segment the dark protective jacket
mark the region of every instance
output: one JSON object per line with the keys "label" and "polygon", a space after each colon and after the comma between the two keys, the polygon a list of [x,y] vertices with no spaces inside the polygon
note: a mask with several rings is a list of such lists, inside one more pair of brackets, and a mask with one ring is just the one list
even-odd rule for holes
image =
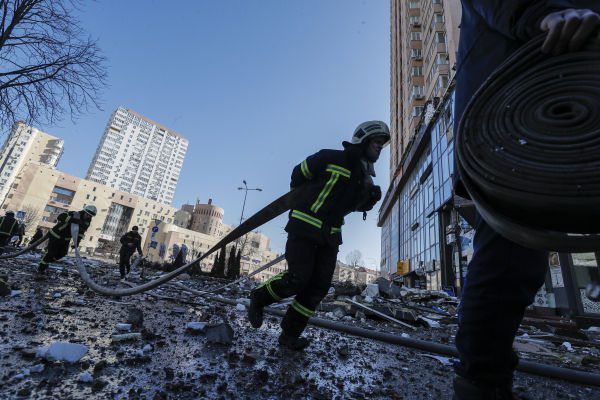
{"label": "dark protective jacket", "polygon": [[83,238],[85,233],[90,225],[90,221],[84,221],[82,218],[85,211],[78,211],[80,219],[78,220],[75,219],[75,211],[70,211],[68,212],[64,212],[58,216],[58,222],[50,231],[50,235],[56,239],[68,241],[72,239],[71,230],[71,224],[76,222],[79,226],[78,245]]}
{"label": "dark protective jacket", "polygon": [[[533,0],[529,1],[517,0],[462,0],[462,18],[460,28],[460,37],[457,62],[455,106],[455,116],[454,123],[456,128],[468,103],[477,90],[493,71],[528,41],[542,33],[540,26],[541,22],[548,14],[570,8],[581,9],[590,9],[595,12],[600,12],[600,2],[596,0]],[[466,191],[461,183],[455,163],[454,174],[454,183],[457,194],[467,197]]]}
{"label": "dark protective jacket", "polygon": [[[141,236],[137,233],[132,230],[121,237],[120,242],[122,246],[120,250],[120,254],[124,255],[128,254],[132,256],[136,249],[140,255],[143,254],[141,246]],[[129,242],[133,244],[133,246],[128,246]]]}
{"label": "dark protective jacket", "polygon": [[19,225],[17,220],[13,216],[9,215],[6,215],[0,218],[0,236],[12,236],[18,233]]}
{"label": "dark protective jacket", "polygon": [[361,150],[355,146],[350,146],[343,150],[322,150],[312,155],[295,167],[292,173],[290,186],[291,190],[305,183],[308,185],[294,208],[289,212],[289,221],[285,228],[287,232],[312,239],[319,244],[328,243],[332,245],[338,245],[342,243],[341,227],[344,223],[344,216],[354,211],[370,211],[378,199],[371,198],[357,210],[357,206],[365,195],[364,174],[360,165]]}
{"label": "dark protective jacket", "polygon": [[33,243],[38,240],[42,238],[43,234],[42,229],[37,229],[36,233],[34,235],[31,240],[31,243]]}

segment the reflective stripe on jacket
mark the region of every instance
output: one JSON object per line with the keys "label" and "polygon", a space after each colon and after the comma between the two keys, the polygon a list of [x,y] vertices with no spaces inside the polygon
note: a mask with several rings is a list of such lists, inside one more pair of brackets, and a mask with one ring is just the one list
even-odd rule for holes
{"label": "reflective stripe on jacket", "polygon": [[288,232],[312,239],[321,244],[326,242],[333,245],[342,243],[341,227],[344,223],[344,216],[355,210],[358,201],[364,193],[364,187],[360,183],[365,173],[361,169],[359,163],[361,152],[355,147],[344,151],[336,150],[322,150],[306,159],[294,168],[290,185],[292,189],[306,183],[308,186],[295,206],[289,213],[289,221],[285,229]]}
{"label": "reflective stripe on jacket", "polygon": [[[71,227],[71,220],[73,219],[76,212],[74,211],[70,211],[68,212],[64,212],[58,216],[58,222],[50,231],[50,233],[54,238],[62,240],[72,240]],[[83,215],[83,211],[79,211],[80,219],[78,224],[79,226],[79,230],[78,239],[80,240],[84,237],[84,233],[88,230],[90,223],[91,222],[82,220]]]}

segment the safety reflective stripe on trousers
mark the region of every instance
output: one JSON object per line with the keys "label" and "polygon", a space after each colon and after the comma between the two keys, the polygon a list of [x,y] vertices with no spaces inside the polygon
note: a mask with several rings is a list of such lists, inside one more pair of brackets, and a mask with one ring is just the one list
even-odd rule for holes
{"label": "safety reflective stripe on trousers", "polygon": [[303,306],[294,299],[292,302],[291,306],[298,312],[303,315],[309,318],[313,315],[314,311],[312,311],[307,308]]}
{"label": "safety reflective stripe on trousers", "polygon": [[300,212],[296,210],[293,210],[291,216],[293,217],[304,221],[319,228],[323,227],[322,226],[322,221],[307,214]]}
{"label": "safety reflective stripe on trousers", "polygon": [[331,230],[331,234],[340,233],[341,233],[341,228],[336,228],[332,227]]}
{"label": "safety reflective stripe on trousers", "polygon": [[284,274],[288,273],[288,270],[286,270],[272,278],[268,280],[264,283],[256,288],[258,289],[265,285],[270,295],[278,302],[282,300],[282,298],[276,295],[271,287],[271,283],[282,278]]}
{"label": "safety reflective stripe on trousers", "polygon": [[306,160],[304,160],[301,164],[301,169],[303,174],[307,179],[311,179],[313,176],[309,170],[307,164]]}

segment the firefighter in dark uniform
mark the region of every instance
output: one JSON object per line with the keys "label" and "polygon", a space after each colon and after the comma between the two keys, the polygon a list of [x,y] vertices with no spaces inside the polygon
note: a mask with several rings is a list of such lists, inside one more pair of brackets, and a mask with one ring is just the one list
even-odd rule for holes
{"label": "firefighter in dark uniform", "polygon": [[291,181],[291,190],[303,184],[307,185],[301,197],[289,214],[289,221],[285,228],[288,233],[286,253],[289,269],[265,282],[251,293],[248,317],[252,325],[257,329],[262,325],[263,307],[291,296],[296,296],[281,323],[282,331],[278,343],[294,349],[303,349],[311,343],[307,339],[300,337],[314,311],[328,292],[335,268],[339,246],[342,242],[341,228],[346,215],[354,211],[367,212],[381,199],[381,188],[373,184],[374,171],[373,163],[377,161],[382,148],[390,142],[389,128],[382,121],[368,121],[358,126],[352,138],[352,143],[343,142],[344,150],[322,150],[308,158],[294,168]]}
{"label": "firefighter in dark uniform", "polygon": [[15,213],[10,210],[5,212],[4,216],[0,218],[0,256],[4,253],[6,245],[13,236],[18,232],[19,226],[18,222],[15,218]]}
{"label": "firefighter in dark uniform", "polygon": [[91,220],[97,213],[97,208],[92,205],[88,205],[83,210],[78,212],[79,218],[75,216],[75,211],[64,212],[58,216],[58,222],[50,231],[48,244],[46,252],[40,261],[37,268],[37,273],[44,273],[48,268],[50,263],[60,259],[68,254],[70,242],[72,238],[71,228],[71,224],[79,224],[79,232],[77,240],[77,246],[79,246],[81,241],[90,225]]}
{"label": "firefighter in dark uniform", "polygon": [[126,275],[130,273],[130,257],[135,253],[136,249],[143,258],[143,254],[141,246],[141,237],[138,232],[138,226],[133,226],[131,231],[122,236],[120,240],[122,246],[120,250],[120,269],[121,279],[124,279]]}

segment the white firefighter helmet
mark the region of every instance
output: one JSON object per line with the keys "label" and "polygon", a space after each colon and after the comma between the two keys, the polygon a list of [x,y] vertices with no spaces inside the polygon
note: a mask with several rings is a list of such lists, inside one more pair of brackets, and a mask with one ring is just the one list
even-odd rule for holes
{"label": "white firefighter helmet", "polygon": [[387,146],[390,143],[391,137],[389,129],[386,123],[382,121],[366,121],[358,126],[354,132],[351,143],[358,145],[362,144],[367,139],[371,139],[376,137],[380,137],[384,139],[384,143],[383,147]]}
{"label": "white firefighter helmet", "polygon": [[93,217],[97,215],[97,208],[93,205],[89,205],[85,207],[83,211],[92,216]]}

